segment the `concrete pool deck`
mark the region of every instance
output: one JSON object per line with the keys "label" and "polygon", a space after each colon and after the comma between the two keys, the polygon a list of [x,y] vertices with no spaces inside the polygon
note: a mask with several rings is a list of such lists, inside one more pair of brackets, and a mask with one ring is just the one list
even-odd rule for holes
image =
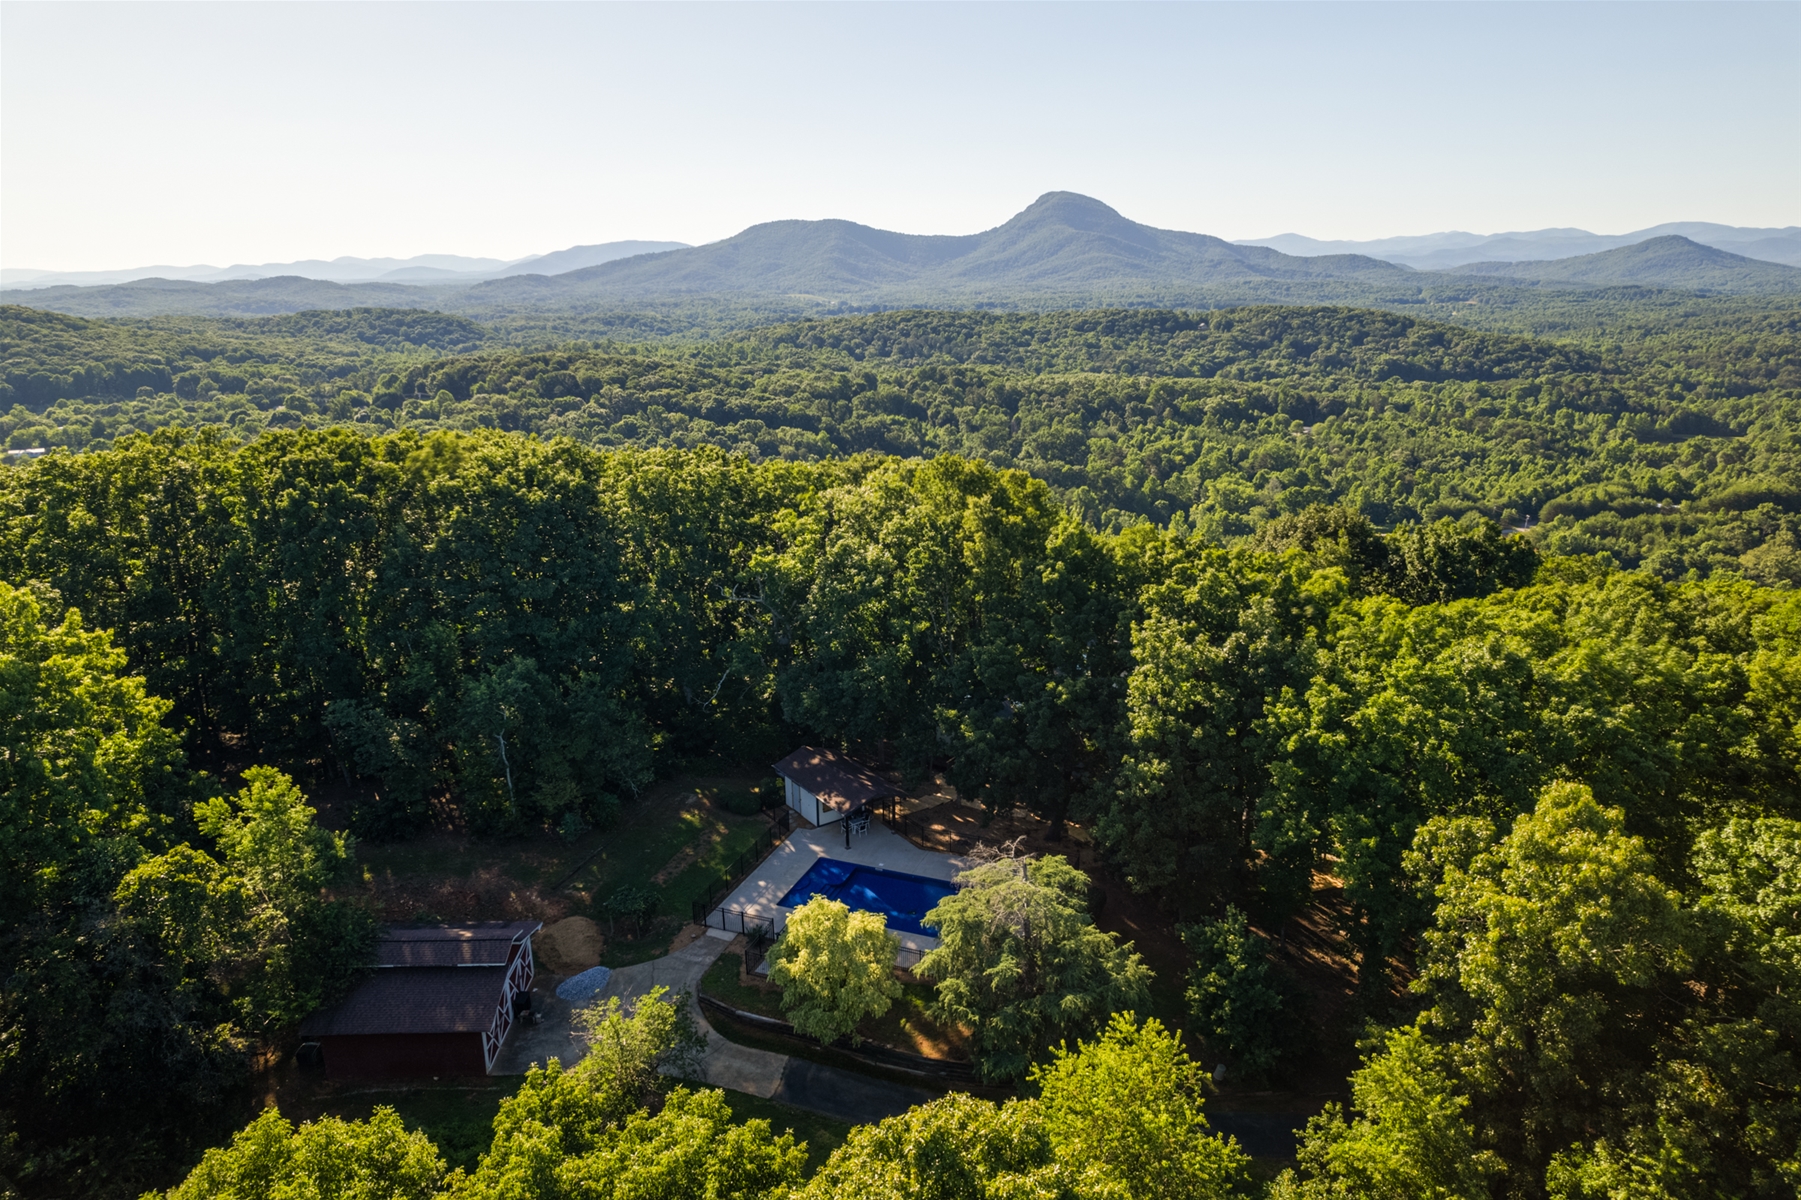
{"label": "concrete pool deck", "polygon": [[[841,823],[794,830],[708,917],[717,938],[720,912],[742,913],[746,919],[770,921],[779,933],[791,909],[777,903],[819,859],[823,858],[948,881],[965,868],[967,859],[920,848],[873,819],[866,833],[852,836],[850,848],[845,848]],[[904,951],[924,952],[939,945],[935,936],[897,931]],[[735,916],[729,932],[734,936],[738,930]]]}

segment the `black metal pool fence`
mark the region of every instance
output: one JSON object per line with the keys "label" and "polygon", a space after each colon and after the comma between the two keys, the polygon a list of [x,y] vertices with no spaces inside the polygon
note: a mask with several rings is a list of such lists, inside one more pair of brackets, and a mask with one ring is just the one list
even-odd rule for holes
{"label": "black metal pool fence", "polygon": [[900,813],[892,808],[886,808],[879,811],[880,818],[887,827],[912,843],[926,849],[936,849],[932,841],[927,825],[909,813]]}
{"label": "black metal pool fence", "polygon": [[[742,934],[747,938],[744,959],[746,971],[755,971],[766,957],[769,949],[778,938],[779,933],[771,917],[736,908],[723,907],[700,915],[696,923],[727,932]],[[903,945],[897,954],[896,965],[909,970],[930,951]]]}
{"label": "black metal pool fence", "polygon": [[773,819],[769,828],[758,835],[756,841],[731,862],[725,879],[716,881],[708,887],[704,895],[692,903],[692,921],[697,924],[706,924],[708,913],[717,901],[730,893],[746,875],[760,863],[790,832],[791,824],[789,810],[783,807]]}

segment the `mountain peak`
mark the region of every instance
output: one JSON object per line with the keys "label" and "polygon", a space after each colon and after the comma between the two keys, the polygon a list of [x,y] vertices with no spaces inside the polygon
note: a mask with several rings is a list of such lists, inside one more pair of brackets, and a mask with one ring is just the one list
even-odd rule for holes
{"label": "mountain peak", "polygon": [[1694,251],[1709,255],[1728,254],[1730,253],[1706,246],[1680,234],[1666,234],[1646,239],[1631,246],[1622,248],[1635,250],[1640,254]]}
{"label": "mountain peak", "polygon": [[1042,224],[1058,224],[1082,231],[1094,232],[1123,225],[1135,225],[1116,210],[1096,199],[1077,193],[1065,191],[1046,192],[1001,227]]}

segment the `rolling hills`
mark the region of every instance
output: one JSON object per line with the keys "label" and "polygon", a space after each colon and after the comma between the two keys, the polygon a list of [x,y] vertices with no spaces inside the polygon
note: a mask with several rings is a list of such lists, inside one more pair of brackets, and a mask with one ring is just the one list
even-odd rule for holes
{"label": "rolling hills", "polygon": [[87,317],[139,317],[165,315],[254,316],[356,307],[439,308],[446,304],[448,289],[393,282],[338,283],[295,276],[282,276],[251,280],[230,280],[213,283],[149,278],[116,285],[86,287],[69,285],[29,290],[7,290],[0,293],[6,302]]}
{"label": "rolling hills", "polygon": [[1469,264],[1458,268],[1462,274],[1509,278],[1546,286],[1576,285],[1595,286],[1641,285],[1724,292],[1801,292],[1801,269],[1741,256],[1701,244],[1683,236],[1669,235],[1601,252],[1545,262],[1485,263]]}
{"label": "rolling hills", "polygon": [[428,441],[435,433],[495,430],[635,452],[711,447],[752,460],[807,461],[869,452],[916,457],[956,454],[1031,473],[1100,527],[1179,523],[1229,541],[1316,503],[1346,503],[1383,524],[1481,516],[1532,529],[1557,554],[1605,554],[1670,578],[1721,571],[1801,586],[1801,451],[1792,435],[1801,401],[1801,314],[1770,312],[1697,301],[1702,319],[1649,336],[1576,343],[1490,333],[1398,312],[1252,305],[1214,312],[1137,309],[1029,312],[903,310],[770,325],[705,341],[592,344],[553,338],[525,344],[487,324],[412,309],[234,319],[89,320],[28,309],[0,309],[0,444],[94,450],[145,434],[254,441],[311,431],[397,432]]}
{"label": "rolling hills", "polygon": [[330,260],[315,259],[215,267],[206,265],[176,266],[165,265],[117,270],[84,271],[0,270],[0,287],[24,291],[63,287],[101,287],[145,281],[215,283],[288,277],[345,284],[380,282],[425,283],[471,283],[495,277],[533,273],[555,274],[639,254],[684,248],[686,243],[629,240],[579,246],[514,260],[423,253],[406,259],[344,256]]}
{"label": "rolling hills", "polygon": [[1801,227],[1766,228],[1738,227],[1706,222],[1670,222],[1623,234],[1603,235],[1576,228],[1555,228],[1484,235],[1457,231],[1366,240],[1323,240],[1292,233],[1257,239],[1238,239],[1238,244],[1267,246],[1294,255],[1362,254],[1422,270],[1450,270],[1472,263],[1544,261],[1592,254],[1670,235],[1680,235],[1705,246],[1788,266],[1801,266]]}
{"label": "rolling hills", "polygon": [[556,275],[634,256],[688,248],[686,243],[662,241],[623,240],[598,244],[574,246],[514,263],[495,273],[500,276],[535,275]]}

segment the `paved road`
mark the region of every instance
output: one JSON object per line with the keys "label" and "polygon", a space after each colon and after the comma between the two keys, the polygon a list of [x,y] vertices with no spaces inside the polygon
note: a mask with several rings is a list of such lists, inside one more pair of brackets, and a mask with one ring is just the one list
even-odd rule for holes
{"label": "paved road", "polygon": [[[704,1083],[775,1100],[855,1124],[874,1122],[935,1098],[936,1094],[729,1041],[712,1029],[695,1003],[693,1014],[708,1043],[700,1064]],[[550,987],[535,992],[533,1000],[540,1022],[517,1028],[497,1059],[494,1075],[520,1074],[554,1056],[569,1067],[586,1055],[586,1047],[572,1027],[573,1005],[556,998]],[[728,943],[712,936],[703,936],[683,947],[653,961],[615,969],[597,1000],[617,996],[626,1002],[661,986],[698,997],[700,980]]]}
{"label": "paved road", "polygon": [[1215,1131],[1235,1138],[1243,1150],[1255,1157],[1292,1159],[1296,1151],[1299,1130],[1305,1126],[1308,1117],[1286,1114],[1217,1112],[1209,1110],[1206,1114],[1208,1123]]}

